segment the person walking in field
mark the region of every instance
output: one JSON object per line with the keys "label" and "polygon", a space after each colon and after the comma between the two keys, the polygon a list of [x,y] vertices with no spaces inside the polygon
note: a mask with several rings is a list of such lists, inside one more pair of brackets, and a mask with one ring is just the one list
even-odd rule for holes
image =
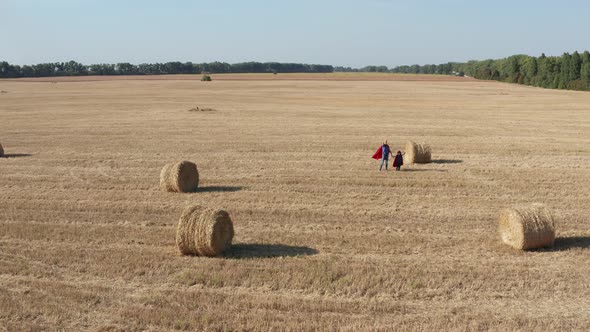
{"label": "person walking in field", "polygon": [[401,151],[397,151],[397,153],[395,157],[394,156],[393,167],[397,168],[396,169],[396,171],[400,171],[403,164],[403,156]]}
{"label": "person walking in field", "polygon": [[387,172],[388,168],[388,162],[389,156],[390,154],[393,158],[393,155],[389,146],[387,143],[387,139],[372,157],[372,158],[377,159],[381,159],[381,165],[380,163],[379,171],[381,171],[384,164]]}

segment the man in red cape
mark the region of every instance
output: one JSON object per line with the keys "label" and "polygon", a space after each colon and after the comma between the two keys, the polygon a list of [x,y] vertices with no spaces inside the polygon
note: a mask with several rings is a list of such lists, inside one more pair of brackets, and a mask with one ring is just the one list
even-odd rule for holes
{"label": "man in red cape", "polygon": [[389,146],[386,141],[384,142],[382,146],[378,149],[372,157],[372,158],[377,160],[382,159],[379,169],[381,171],[384,164],[387,171],[388,169],[388,159],[390,154],[393,158],[393,155]]}

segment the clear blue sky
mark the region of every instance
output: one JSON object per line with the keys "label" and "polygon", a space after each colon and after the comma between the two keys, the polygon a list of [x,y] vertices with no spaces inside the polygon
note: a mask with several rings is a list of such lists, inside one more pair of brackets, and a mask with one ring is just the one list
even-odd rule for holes
{"label": "clear blue sky", "polygon": [[350,66],[420,64],[504,57],[515,54],[554,55],[590,48],[588,25],[590,21],[590,1],[586,0],[503,0],[485,1],[449,0],[445,1],[423,0],[390,1],[384,0],[315,0],[284,1],[240,0],[214,0],[206,1],[170,0],[166,1],[138,0],[0,0],[0,60],[21,64],[75,60],[86,64],[124,62],[132,63],[178,61],[207,62],[218,60],[227,62],[260,61],[315,63]]}

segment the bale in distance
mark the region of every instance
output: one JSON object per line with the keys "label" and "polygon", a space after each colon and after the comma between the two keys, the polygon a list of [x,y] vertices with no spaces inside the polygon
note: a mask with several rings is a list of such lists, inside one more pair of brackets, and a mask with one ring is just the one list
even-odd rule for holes
{"label": "bale in distance", "polygon": [[540,248],[553,246],[555,239],[555,222],[554,217],[550,210],[544,205],[539,203],[535,203],[530,205],[506,209],[501,212],[499,220],[499,230],[502,241],[507,244],[517,249],[523,250]]}
{"label": "bale in distance", "polygon": [[429,145],[423,144],[418,144],[414,142],[410,141],[406,144],[406,156],[405,158],[409,164],[414,163],[431,163],[431,149]]}
{"label": "bale in distance", "polygon": [[160,175],[160,186],[161,190],[169,192],[195,192],[197,189],[199,181],[199,175],[196,164],[189,161],[184,161],[176,163],[164,165]]}
{"label": "bale in distance", "polygon": [[177,227],[176,238],[176,244],[181,254],[187,255],[210,256],[208,257],[218,256],[230,247],[234,234],[233,224],[229,215],[225,210],[208,208],[198,205],[194,205],[186,207],[181,216]]}
{"label": "bale in distance", "polygon": [[3,157],[4,156],[4,152],[1,142],[0,144],[0,157]]}

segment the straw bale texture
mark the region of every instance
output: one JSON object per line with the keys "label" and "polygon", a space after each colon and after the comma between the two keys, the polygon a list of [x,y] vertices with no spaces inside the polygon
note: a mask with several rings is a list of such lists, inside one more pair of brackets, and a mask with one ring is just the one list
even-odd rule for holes
{"label": "straw bale texture", "polygon": [[405,160],[408,164],[415,163],[431,163],[431,149],[429,145],[423,144],[419,144],[410,141],[406,145],[406,153]]}
{"label": "straw bale texture", "polygon": [[199,180],[199,175],[196,164],[188,161],[184,161],[177,163],[164,165],[160,175],[160,186],[161,190],[171,192],[195,192],[198,186]]}
{"label": "straw bale texture", "polygon": [[555,238],[555,224],[554,217],[550,210],[542,204],[536,203],[531,205],[506,209],[502,211],[499,220],[499,229],[501,238],[503,242],[515,248],[523,250],[553,246]]}
{"label": "straw bale texture", "polygon": [[195,205],[188,207],[184,210],[177,227],[176,240],[177,247],[182,254],[189,255],[189,254],[203,256],[218,256],[231,246],[234,233],[233,224],[229,215],[225,210],[207,208],[199,205]]}

